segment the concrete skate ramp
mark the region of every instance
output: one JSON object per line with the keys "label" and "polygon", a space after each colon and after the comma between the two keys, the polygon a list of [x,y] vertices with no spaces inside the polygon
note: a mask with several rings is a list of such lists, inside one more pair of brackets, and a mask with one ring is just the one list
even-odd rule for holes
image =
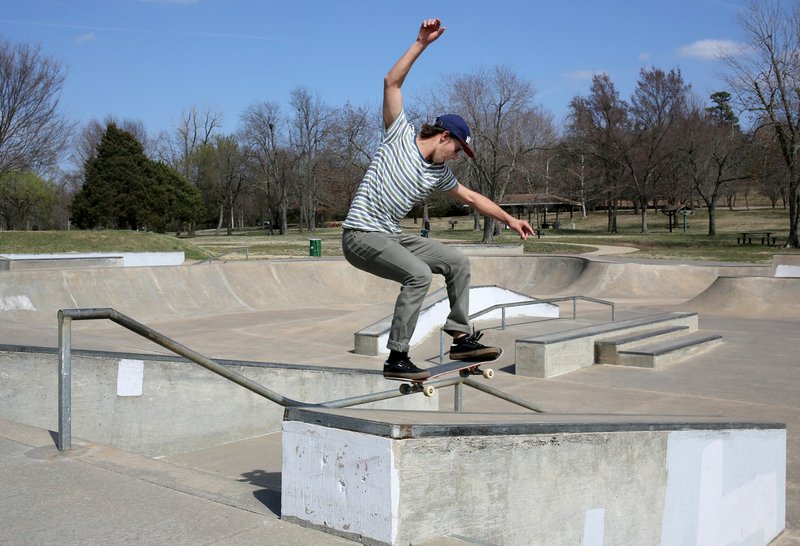
{"label": "concrete skate ramp", "polygon": [[[397,295],[398,285],[354,269],[342,259],[330,260],[257,261],[147,268],[66,269],[57,271],[7,271],[0,274],[0,319],[33,324],[52,324],[59,309],[69,308],[111,307],[140,321],[159,321],[190,317],[194,319],[252,312],[349,307],[393,303]],[[608,298],[690,298],[702,292],[721,274],[750,275],[768,272],[768,267],[617,263],[562,256],[532,256],[492,257],[474,256],[472,262],[472,285],[494,285],[535,296],[559,294],[584,295]],[[431,290],[443,287],[441,277],[435,276]]]}
{"label": "concrete skate ramp", "polygon": [[393,300],[397,295],[390,283],[358,271],[343,262],[252,262],[152,268],[105,268],[74,270],[5,272],[0,277],[0,317],[17,321],[42,323],[53,322],[60,308],[112,307],[141,321],[165,320],[175,317],[199,317],[268,310],[273,311],[310,307],[323,307],[352,302],[368,303]]}
{"label": "concrete skate ramp", "polygon": [[720,277],[704,291],[681,306],[681,309],[690,310],[710,315],[761,318],[783,319],[796,318],[800,307],[800,278],[748,277]]}
{"label": "concrete skate ramp", "polygon": [[770,266],[762,266],[714,264],[680,264],[668,262],[633,263],[587,259],[582,257],[556,256],[522,256],[505,258],[472,257],[472,284],[493,284],[537,296],[552,295],[583,295],[604,298],[633,298],[684,299],[693,297],[711,285],[719,275],[770,275]]}

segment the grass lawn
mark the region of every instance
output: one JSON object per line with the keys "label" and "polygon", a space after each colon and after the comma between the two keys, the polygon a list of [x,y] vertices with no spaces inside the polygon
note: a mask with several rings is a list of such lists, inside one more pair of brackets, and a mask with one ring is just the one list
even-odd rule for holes
{"label": "grass lawn", "polygon": [[184,240],[167,235],[132,231],[96,230],[89,231],[72,230],[68,231],[0,231],[0,254],[78,253],[103,252],[163,252],[184,251],[188,259],[202,259],[210,256],[205,250]]}
{"label": "grass lawn", "polygon": [[[670,233],[667,228],[667,217],[660,213],[648,212],[648,233],[641,234],[640,216],[628,211],[620,212],[618,219],[618,234],[607,234],[606,229],[606,216],[604,212],[591,213],[584,219],[579,215],[560,214],[561,229],[543,230],[541,238],[531,238],[523,244],[526,253],[578,254],[592,251],[597,245],[630,246],[640,250],[628,256],[634,258],[762,263],[768,263],[774,253],[800,253],[797,249],[785,249],[781,246],[788,234],[788,211],[781,209],[759,208],[732,211],[720,207],[717,211],[717,237],[708,237],[708,218],[705,210],[698,210],[688,218],[688,227],[685,233],[681,227]],[[231,235],[216,235],[214,230],[200,231],[192,238],[128,231],[60,231],[26,232],[0,231],[0,253],[31,253],[184,251],[188,260],[215,258],[231,260],[300,257],[309,257],[309,238],[321,238],[323,256],[341,256],[341,228],[324,228],[311,232],[293,228],[288,235],[267,235],[262,229],[250,228],[236,231]],[[463,216],[450,218],[432,218],[430,236],[438,240],[480,244],[483,232],[473,229],[472,217]],[[772,231],[778,241],[778,246],[737,244],[737,233],[744,230]],[[520,238],[511,230],[503,230],[494,242],[498,244],[520,244]],[[422,220],[405,219],[400,225],[411,233],[418,233]]]}

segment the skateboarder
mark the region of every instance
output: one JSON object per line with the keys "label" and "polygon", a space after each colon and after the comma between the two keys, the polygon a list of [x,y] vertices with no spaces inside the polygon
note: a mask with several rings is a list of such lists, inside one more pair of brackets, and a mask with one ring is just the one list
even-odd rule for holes
{"label": "skateboarder", "polygon": [[424,124],[419,135],[408,121],[403,107],[401,87],[411,67],[423,51],[445,32],[440,19],[428,19],[422,22],[417,39],[392,67],[384,79],[383,109],[384,133],[381,143],[359,187],[343,226],[343,253],[350,264],[369,273],[401,283],[402,287],[396,302],[388,343],[390,354],[384,365],[384,376],[393,378],[424,379],[431,374],[414,365],[408,355],[409,345],[421,307],[434,273],[444,275],[451,310],[443,329],[454,338],[449,358],[459,360],[495,356],[500,350],[479,344],[480,333],[472,334],[468,323],[470,268],[468,258],[443,244],[418,235],[403,234],[398,224],[413,206],[434,191],[442,191],[480,213],[503,222],[525,239],[534,232],[528,222],[514,218],[489,199],[461,185],[445,162],[458,158],[461,151],[473,158],[470,129],[460,115],[448,114],[438,117],[433,125]]}

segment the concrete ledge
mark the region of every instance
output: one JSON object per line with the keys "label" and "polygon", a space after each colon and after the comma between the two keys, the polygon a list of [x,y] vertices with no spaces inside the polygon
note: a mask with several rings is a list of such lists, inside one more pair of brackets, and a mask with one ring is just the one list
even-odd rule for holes
{"label": "concrete ledge", "polygon": [[766,545],[785,528],[786,433],[785,424],[739,423],[722,419],[616,415],[451,414],[436,412],[368,412],[356,410],[318,410],[288,408],[283,426],[282,519],[370,544],[417,544],[451,534],[473,543],[528,545],[535,536],[536,543],[552,545],[685,543],[724,544],[743,542]]}
{"label": "concrete ledge", "polygon": [[[559,306],[547,303],[536,303],[536,299],[524,294],[493,285],[470,287],[470,303],[469,314],[471,315],[500,303],[530,301],[531,305],[510,308],[506,310],[506,317],[544,317],[557,318],[559,314]],[[425,300],[411,341],[412,347],[429,335],[438,331],[445,322],[450,310],[446,289],[442,288],[428,295]],[[361,355],[376,356],[390,353],[386,347],[393,317],[389,315],[355,333],[354,338],[354,352]],[[476,321],[501,320],[502,311],[498,310],[479,317]]]}
{"label": "concrete ledge", "polygon": [[0,255],[0,271],[19,270],[64,269],[114,267],[172,266],[184,264],[185,252],[120,252],[118,253],[69,253],[47,254],[6,254]]}
{"label": "concrete ledge", "polygon": [[108,267],[122,267],[124,260],[121,256],[83,257],[71,257],[67,255],[59,255],[61,256],[43,258],[37,257],[25,258],[5,257],[7,256],[0,257],[0,271],[34,270],[49,269],[74,269]]}
{"label": "concrete ledge", "polygon": [[[180,357],[72,350],[72,433],[76,437],[151,456],[165,455],[199,449],[280,430],[283,411],[282,407]],[[3,388],[0,392],[0,418],[52,430],[58,428],[58,383],[57,352],[52,349],[0,346],[0,376]],[[379,392],[397,390],[378,371],[223,360],[217,362],[283,395],[304,402],[315,403]],[[438,408],[438,397],[405,396],[365,405],[374,408],[434,410]]]}
{"label": "concrete ledge", "polygon": [[526,376],[545,378],[559,375],[595,364],[595,343],[614,336],[630,335],[671,326],[687,326],[691,332],[697,329],[698,321],[697,313],[675,312],[627,320],[618,321],[556,333],[516,340],[516,374]]}

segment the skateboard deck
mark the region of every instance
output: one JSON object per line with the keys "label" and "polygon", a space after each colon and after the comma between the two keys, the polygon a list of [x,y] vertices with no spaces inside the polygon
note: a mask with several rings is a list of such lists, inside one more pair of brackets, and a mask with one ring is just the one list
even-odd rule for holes
{"label": "skateboard deck", "polygon": [[422,379],[412,379],[396,377],[386,377],[386,379],[394,381],[399,381],[403,383],[400,387],[400,392],[404,394],[409,394],[413,392],[422,392],[427,396],[432,396],[435,392],[435,388],[431,385],[424,385],[427,382],[448,374],[458,372],[462,377],[466,377],[470,375],[481,375],[488,379],[494,377],[494,370],[490,368],[480,369],[480,365],[494,363],[504,354],[501,348],[500,353],[490,358],[453,361],[426,369],[431,375]]}

